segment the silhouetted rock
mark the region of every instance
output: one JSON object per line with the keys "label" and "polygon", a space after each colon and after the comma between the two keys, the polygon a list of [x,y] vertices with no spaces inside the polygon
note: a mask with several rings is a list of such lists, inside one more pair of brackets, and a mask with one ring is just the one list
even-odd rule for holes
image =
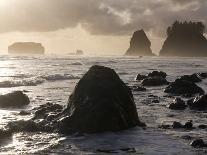
{"label": "silhouetted rock", "polygon": [[192,147],[197,148],[207,147],[207,146],[202,139],[195,139],[197,140],[193,140],[190,144]]}
{"label": "silhouetted rock", "polygon": [[194,99],[192,99],[187,102],[190,108],[190,109],[199,110],[207,110],[207,95],[204,95],[197,97]]}
{"label": "silhouetted rock", "polygon": [[145,75],[138,74],[135,79],[138,81],[143,80],[148,77]]}
{"label": "silhouetted rock", "polygon": [[181,128],[183,128],[183,126],[180,122],[174,121],[172,125],[172,128],[176,129]]}
{"label": "silhouetted rock", "polygon": [[151,43],[150,41],[143,30],[141,30],[134,32],[134,33],[132,37],[130,42],[130,46],[125,55],[130,56],[153,56],[151,49]]}
{"label": "silhouetted rock", "polygon": [[114,70],[106,67],[100,66],[92,66],[89,70],[82,78],[78,83],[74,91],[69,98],[68,107],[64,111],[59,117],[58,126],[60,133],[82,132],[87,133],[92,133],[110,131],[117,131],[127,129],[138,125],[143,126],[144,124],[140,122],[138,116],[135,103],[134,102],[133,96],[130,90],[119,77]]}
{"label": "silhouetted rock", "polygon": [[42,47],[41,43],[27,42],[17,42],[13,44],[8,47],[8,53],[11,54],[44,54],[45,50],[43,46]]}
{"label": "silhouetted rock", "polygon": [[151,77],[159,77],[166,78],[167,76],[167,74],[165,72],[161,71],[154,71],[150,73],[146,76]]}
{"label": "silhouetted rock", "polygon": [[170,83],[166,80],[166,79],[162,77],[155,76],[153,77],[149,77],[143,80],[141,83],[143,86],[157,86],[166,85]]}
{"label": "silhouetted rock", "polygon": [[27,105],[31,102],[30,101],[28,97],[28,96],[21,91],[15,91],[4,95],[0,95],[0,107],[18,107]]}
{"label": "silhouetted rock", "polygon": [[194,121],[190,120],[188,121],[184,124],[183,128],[188,129],[192,129],[193,127],[193,123],[192,122]]}
{"label": "silhouetted rock", "polygon": [[201,78],[203,79],[207,78],[207,73],[198,73],[197,75]]}
{"label": "silhouetted rock", "polygon": [[202,81],[198,76],[197,74],[193,74],[191,75],[185,75],[180,77],[181,80],[184,80],[196,83],[197,82],[201,82]]}
{"label": "silhouetted rock", "polygon": [[176,21],[171,27],[168,27],[167,34],[167,39],[166,39],[162,48],[160,52],[160,56],[175,56],[194,57],[202,57],[207,56],[207,40],[204,35],[205,27],[202,22],[180,22]]}
{"label": "silhouetted rock", "polygon": [[185,100],[184,102],[181,98],[177,98],[172,102],[174,103],[170,103],[167,107],[169,107],[169,109],[178,110],[184,110],[186,107]]}
{"label": "silhouetted rock", "polygon": [[200,95],[204,94],[204,93],[203,89],[198,86],[194,83],[189,81],[178,79],[176,80],[169,85],[165,90],[164,92],[167,93],[175,94],[176,95],[180,95],[189,94],[191,96],[197,94],[202,94]]}

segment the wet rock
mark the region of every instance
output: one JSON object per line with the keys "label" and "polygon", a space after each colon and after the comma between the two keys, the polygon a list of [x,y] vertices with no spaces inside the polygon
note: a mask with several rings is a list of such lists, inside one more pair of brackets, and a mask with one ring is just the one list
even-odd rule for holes
{"label": "wet rock", "polygon": [[183,128],[188,129],[192,129],[193,127],[193,125],[192,120],[187,121],[184,125]]}
{"label": "wet rock", "polygon": [[63,106],[62,106],[58,104],[53,104],[48,102],[48,103],[41,105],[38,107],[34,109],[33,110],[35,111],[33,120],[38,119],[45,119],[52,113],[58,114],[59,113],[63,110]]}
{"label": "wet rock", "polygon": [[149,72],[148,77],[159,77],[166,78],[167,76],[168,75],[164,72],[162,71],[154,71],[150,73]]}
{"label": "wet rock", "polygon": [[194,83],[189,81],[178,79],[176,80],[167,87],[164,92],[167,93],[169,93],[177,95],[190,94],[190,95],[201,94],[201,95],[205,93],[204,92],[203,89],[198,86]]}
{"label": "wet rock", "polygon": [[183,128],[183,126],[180,122],[174,121],[172,125],[172,128],[176,129],[181,128]]}
{"label": "wet rock", "polygon": [[207,125],[202,124],[197,127],[200,129],[206,129],[207,127]]}
{"label": "wet rock", "polygon": [[145,30],[139,30],[135,32],[134,33],[130,41],[130,46],[125,55],[130,56],[153,56],[153,54],[151,48],[151,43],[147,36],[146,35],[144,31]]}
{"label": "wet rock", "polygon": [[2,138],[12,136],[12,132],[8,130],[2,129],[0,129],[0,138]]}
{"label": "wet rock", "polygon": [[165,79],[166,78],[161,77],[149,77],[145,79],[140,83],[144,86],[157,86],[166,85],[170,83]]}
{"label": "wet rock", "polygon": [[156,99],[151,101],[153,102],[151,103],[160,103],[160,101]]}
{"label": "wet rock", "polygon": [[190,100],[187,102],[190,108],[190,109],[197,110],[202,110],[200,111],[205,110],[207,110],[207,94],[205,95],[203,95]]}
{"label": "wet rock", "polygon": [[163,124],[159,126],[158,127],[158,128],[165,129],[170,129],[172,127],[169,125]]}
{"label": "wet rock", "polygon": [[199,82],[203,81],[199,78],[197,74],[193,74],[191,75],[185,75],[180,77],[180,80],[184,80],[196,83],[197,82]]}
{"label": "wet rock", "polygon": [[202,139],[195,139],[197,140],[193,140],[190,144],[191,146],[195,148],[199,148],[206,147],[206,145]]}
{"label": "wet rock", "polygon": [[135,79],[138,81],[143,80],[148,77],[145,75],[138,74]]}
{"label": "wet rock", "polygon": [[66,134],[75,132],[92,133],[111,131],[118,131],[126,129],[137,126],[144,126],[145,124],[140,121],[137,113],[136,106],[134,102],[133,96],[130,90],[119,77],[114,70],[106,67],[100,66],[92,66],[89,70],[76,85],[75,89],[69,98],[67,108],[61,113],[57,122],[58,126],[59,132]]}
{"label": "wet rock", "polygon": [[192,140],[192,138],[194,138],[189,135],[185,135],[180,138],[187,140]]}
{"label": "wet rock", "polygon": [[16,132],[23,132],[21,131],[30,132],[35,132],[42,131],[40,127],[39,128],[38,124],[31,120],[26,121],[22,120],[19,121],[9,122],[6,126],[7,129],[13,133]]}
{"label": "wet rock", "polygon": [[21,111],[20,111],[19,115],[23,115],[22,116],[26,115],[30,115],[31,113],[31,112],[23,110]]}
{"label": "wet rock", "polygon": [[203,79],[207,78],[207,73],[198,73],[197,75],[201,78]]}
{"label": "wet rock", "polygon": [[169,109],[176,110],[184,110],[186,107],[185,101],[184,101],[180,98],[174,98],[176,99],[172,102],[174,103],[172,103],[167,106]]}
{"label": "wet rock", "polygon": [[31,102],[30,101],[27,95],[25,94],[21,91],[15,91],[4,95],[0,95],[0,107],[19,107],[27,105]]}

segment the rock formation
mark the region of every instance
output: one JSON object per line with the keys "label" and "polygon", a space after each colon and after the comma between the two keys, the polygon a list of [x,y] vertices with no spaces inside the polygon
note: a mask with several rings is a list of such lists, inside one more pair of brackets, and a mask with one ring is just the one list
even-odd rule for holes
{"label": "rock formation", "polygon": [[204,35],[205,27],[202,22],[180,22],[176,21],[171,27],[168,27],[167,32],[167,39],[166,39],[162,48],[160,52],[160,56],[174,56],[193,57],[202,57],[207,56],[207,40]]}
{"label": "rock formation", "polygon": [[27,95],[26,95],[21,91],[15,91],[4,95],[0,95],[0,107],[18,107],[27,105],[31,102],[30,101]]}
{"label": "rock formation", "polygon": [[27,42],[17,42],[13,44],[8,47],[8,53],[11,54],[44,54],[45,50],[43,46],[42,47],[41,43]]}
{"label": "rock formation", "polygon": [[153,56],[151,49],[151,43],[150,41],[143,30],[141,30],[134,32],[134,33],[132,37],[130,42],[130,46],[125,55],[130,56]]}

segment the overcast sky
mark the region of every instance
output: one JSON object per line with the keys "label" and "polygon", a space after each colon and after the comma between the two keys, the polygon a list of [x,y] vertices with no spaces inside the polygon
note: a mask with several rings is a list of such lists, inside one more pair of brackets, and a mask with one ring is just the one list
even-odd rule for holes
{"label": "overcast sky", "polygon": [[123,54],[129,46],[129,39],[134,31],[140,29],[144,29],[151,40],[152,44],[152,48],[155,53],[158,53],[166,36],[166,28],[176,20],[186,20],[201,21],[207,24],[207,0],[0,0],[0,51],[5,52],[8,45],[16,41],[32,41],[41,42],[45,47],[47,52],[65,53],[69,52],[73,52],[77,49],[83,49],[86,53],[107,54]]}

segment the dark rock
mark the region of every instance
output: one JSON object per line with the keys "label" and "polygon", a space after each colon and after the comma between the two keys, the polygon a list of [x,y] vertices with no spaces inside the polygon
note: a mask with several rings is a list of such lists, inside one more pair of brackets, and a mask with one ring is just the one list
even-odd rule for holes
{"label": "dark rock", "polygon": [[3,95],[0,96],[0,107],[18,107],[27,105],[31,102],[30,101],[27,95],[25,94],[21,91],[16,91]]}
{"label": "dark rock", "polygon": [[143,86],[157,86],[166,85],[170,83],[166,80],[166,79],[162,77],[156,77],[158,76],[154,77],[149,77],[143,80],[141,83]]}
{"label": "dark rock", "polygon": [[159,128],[164,129],[170,129],[171,127],[172,126],[168,125],[163,124],[159,126]]}
{"label": "dark rock", "polygon": [[203,81],[199,78],[197,74],[193,74],[191,75],[185,75],[180,77],[180,80],[184,80],[196,83],[197,82],[199,82]]}
{"label": "dark rock", "polygon": [[197,94],[202,94],[200,95],[204,94],[204,93],[203,89],[198,86],[194,83],[189,81],[178,79],[176,80],[167,87],[164,92],[167,93],[169,93],[177,95],[190,94],[194,95]]}
{"label": "dark rock", "polygon": [[206,129],[207,127],[207,125],[202,124],[197,127],[201,129]]}
{"label": "dark rock", "polygon": [[144,79],[148,77],[145,75],[138,74],[136,77],[136,80],[139,81]]}
{"label": "dark rock", "polygon": [[167,39],[166,39],[160,52],[160,56],[174,56],[193,57],[203,57],[207,56],[207,40],[204,35],[205,30],[205,26],[200,22],[180,22],[176,21],[172,26],[168,28],[167,33]]}
{"label": "dark rock", "polygon": [[125,152],[128,153],[136,153],[136,149],[134,148],[121,148],[120,150]]}
{"label": "dark rock", "polygon": [[177,98],[172,102],[174,103],[169,104],[167,107],[174,110],[184,110],[186,108],[185,101],[184,102],[181,98]]}
{"label": "dark rock", "polygon": [[43,46],[42,47],[41,43],[27,42],[17,42],[13,44],[8,47],[8,53],[13,54],[44,54],[45,50]]}
{"label": "dark rock", "polygon": [[28,111],[23,110],[21,111],[20,111],[19,115],[23,115],[22,116],[26,115],[30,115],[31,113]]}
{"label": "dark rock", "polygon": [[151,48],[151,43],[150,41],[143,30],[139,30],[139,31],[134,32],[133,37],[132,37],[130,42],[130,46],[125,55],[130,56],[153,56]]}
{"label": "dark rock", "polygon": [[207,78],[207,73],[198,73],[197,75],[201,78],[203,79]]}
{"label": "dark rock", "polygon": [[151,103],[160,103],[160,101],[156,99],[151,101],[153,102]]}
{"label": "dark rock", "polygon": [[192,140],[192,138],[194,138],[189,135],[185,135],[180,138],[187,140]]}
{"label": "dark rock", "polygon": [[206,147],[206,145],[202,139],[195,139],[197,140],[193,140],[190,144],[191,146],[195,148],[199,148]]}
{"label": "dark rock", "polygon": [[149,72],[148,77],[159,77],[166,78],[167,76],[168,75],[164,72],[162,71],[154,71],[150,73]]}
{"label": "dark rock", "polygon": [[179,122],[174,121],[172,127],[172,128],[176,129],[181,128],[183,128],[183,125]]}
{"label": "dark rock", "polygon": [[118,131],[126,129],[137,126],[144,126],[145,124],[140,122],[138,116],[135,103],[134,102],[133,96],[130,90],[119,77],[114,70],[106,67],[100,66],[92,66],[89,70],[82,78],[78,83],[75,89],[69,98],[67,108],[60,115],[58,121],[58,128],[60,132],[65,134],[74,132],[93,133],[109,131]]}
{"label": "dark rock", "polygon": [[9,137],[12,136],[12,132],[8,130],[2,129],[0,129],[0,139],[5,137]]}
{"label": "dark rock", "polygon": [[187,102],[190,108],[190,109],[199,110],[207,110],[207,94],[205,95],[204,95],[197,97],[194,99],[192,99]]}
{"label": "dark rock", "polygon": [[193,125],[192,120],[190,120],[184,124],[183,128],[188,129],[192,129],[193,127]]}

